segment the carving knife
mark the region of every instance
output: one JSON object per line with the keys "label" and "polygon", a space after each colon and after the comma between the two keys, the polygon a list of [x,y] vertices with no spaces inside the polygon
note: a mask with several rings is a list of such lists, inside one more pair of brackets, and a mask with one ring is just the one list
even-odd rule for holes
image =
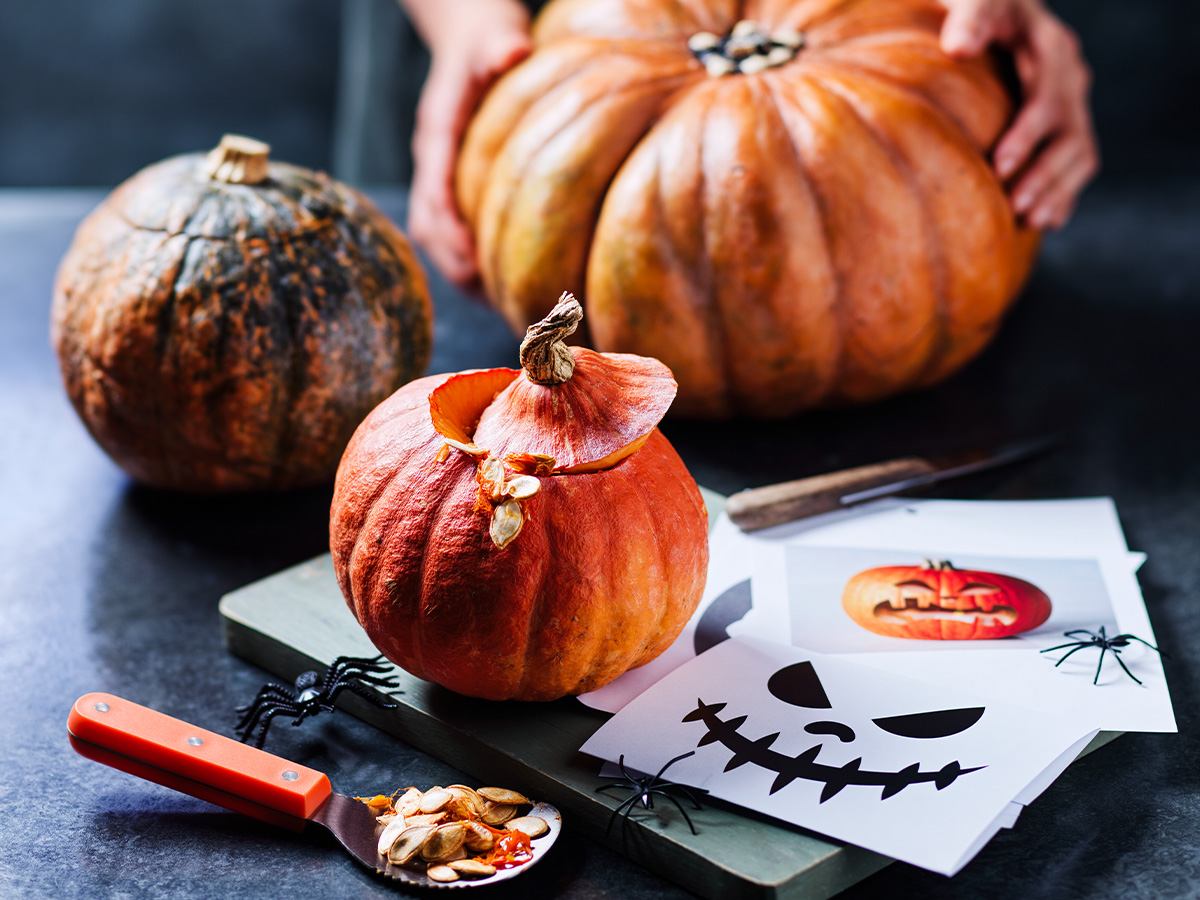
{"label": "carving knife", "polygon": [[1053,438],[1038,438],[986,451],[979,451],[939,460],[916,457],[907,457],[742,491],[729,497],[724,508],[731,520],[744,531],[752,531],[827,512],[1009,464],[1046,452],[1058,442]]}

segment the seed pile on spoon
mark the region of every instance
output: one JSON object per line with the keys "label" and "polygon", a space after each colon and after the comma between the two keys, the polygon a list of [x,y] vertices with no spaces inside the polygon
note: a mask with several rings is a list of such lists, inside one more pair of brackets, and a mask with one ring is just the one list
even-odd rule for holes
{"label": "seed pile on spoon", "polygon": [[521,865],[533,859],[531,842],[549,831],[548,823],[541,817],[517,814],[532,806],[532,801],[520,793],[505,788],[489,787],[473,789],[464,785],[451,785],[423,791],[411,786],[394,794],[361,799],[375,812],[381,829],[378,838],[378,852],[383,864],[421,869],[433,881],[450,882],[465,878],[487,878],[501,869]]}

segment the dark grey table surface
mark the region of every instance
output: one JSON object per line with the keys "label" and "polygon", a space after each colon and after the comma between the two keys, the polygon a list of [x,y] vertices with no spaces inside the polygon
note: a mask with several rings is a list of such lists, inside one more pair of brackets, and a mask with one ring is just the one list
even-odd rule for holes
{"label": "dark grey table surface", "polygon": [[[194,498],[135,487],[93,444],[66,401],[47,335],[52,273],[80,218],[101,198],[101,191],[0,190],[0,876],[0,897],[385,898],[403,892],[365,872],[321,835],[292,836],[84,760],[69,749],[64,722],[73,699],[90,690],[109,690],[216,731],[231,733],[233,707],[251,698],[268,675],[224,650],[217,606],[221,594],[327,550],[328,489],[276,496]],[[1140,576],[1181,727],[1178,735],[1128,734],[1077,763],[953,880],[895,863],[843,897],[1192,897],[1200,895],[1200,734],[1191,701],[1200,686],[1200,546],[1200,182],[1182,184],[1093,188],[1067,231],[1048,237],[1035,275],[996,343],[959,376],[935,389],[865,409],[819,413],[783,422],[722,425],[669,421],[663,426],[700,483],[722,492],[900,455],[946,451],[1052,430],[1067,438],[1061,450],[1020,468],[959,484],[949,496],[996,498],[1114,496],[1131,546],[1150,555]],[[323,770],[343,793],[372,793],[398,779],[422,785],[460,780],[454,769],[343,713],[272,731],[269,750]],[[672,898],[688,894],[568,829],[553,853],[507,892],[521,897]],[[516,343],[497,318],[434,279],[437,320],[433,372],[514,363]],[[403,194],[378,190],[376,200],[402,222]]]}

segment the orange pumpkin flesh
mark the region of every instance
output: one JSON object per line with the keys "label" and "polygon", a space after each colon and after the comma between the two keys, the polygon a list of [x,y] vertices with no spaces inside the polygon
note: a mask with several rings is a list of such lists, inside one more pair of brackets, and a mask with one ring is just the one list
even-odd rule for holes
{"label": "orange pumpkin flesh", "polygon": [[[681,384],[673,412],[707,417],[784,416],[816,406],[867,402],[942,380],[975,356],[993,336],[1031,267],[1038,235],[1019,227],[987,157],[1011,115],[1011,102],[988,60],[951,60],[939,48],[943,7],[933,0],[773,0],[761,3],[651,0],[553,0],[535,22],[535,52],[495,86],[476,114],[465,139],[456,183],[460,205],[476,236],[487,294],[516,330],[544,315],[551,285],[583,284],[591,339],[596,349],[658,356]],[[804,43],[791,59],[761,71],[712,77],[687,42],[703,31],[723,37],[748,15],[769,35],[802,30]]]}
{"label": "orange pumpkin flesh", "polygon": [[[657,367],[637,363],[625,373],[651,373],[645,392],[602,394],[591,377],[622,360],[588,360],[576,350],[579,379],[548,387],[531,383],[526,372],[495,370],[425,378],[402,388],[367,417],[349,444],[338,473],[331,515],[331,547],[336,575],[349,606],[381,652],[409,672],[462,694],[489,699],[547,700],[592,690],[658,655],[675,639],[700,600],[707,568],[707,523],[702,498],[681,460],[656,426],[668,382]],[[498,543],[495,524],[506,509],[520,518],[519,529]],[[617,460],[599,471],[568,472],[546,450],[556,451],[572,466],[594,464],[612,456]],[[554,397],[571,418],[554,418]],[[598,407],[572,401],[582,396],[596,399]]]}
{"label": "orange pumpkin flesh", "polygon": [[892,637],[941,640],[998,639],[1022,633],[1038,627],[1048,619],[1052,609],[1050,599],[1040,588],[1020,578],[989,572],[955,569],[947,562],[926,562],[919,566],[894,566],[874,568],[858,573],[849,580],[843,591],[842,606],[855,622],[874,633]]}

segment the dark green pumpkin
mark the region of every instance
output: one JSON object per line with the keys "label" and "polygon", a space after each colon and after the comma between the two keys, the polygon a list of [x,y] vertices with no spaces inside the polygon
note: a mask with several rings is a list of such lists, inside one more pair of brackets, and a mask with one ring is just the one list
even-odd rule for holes
{"label": "dark green pumpkin", "polygon": [[330,482],[347,441],[365,415],[400,386],[424,372],[431,351],[432,315],[425,275],[404,234],[361,194],[321,173],[266,159],[266,145],[229,135],[214,152],[173,157],[146,168],[118,187],[80,226],[56,276],[52,313],[52,337],[69,397],[92,436],[135,480],[158,487],[195,491],[285,489]]}

